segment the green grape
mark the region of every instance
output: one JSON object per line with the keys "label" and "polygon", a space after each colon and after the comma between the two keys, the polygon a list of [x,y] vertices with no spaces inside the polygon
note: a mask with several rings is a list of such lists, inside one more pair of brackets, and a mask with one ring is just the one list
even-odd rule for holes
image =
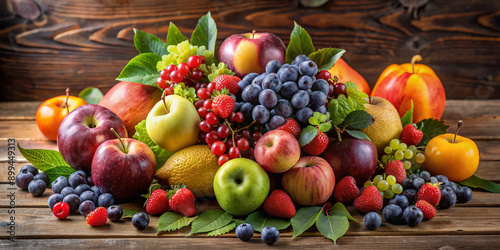
{"label": "green grape", "polygon": [[391,154],[393,150],[392,149],[390,146],[386,146],[384,149],[384,153],[389,154]]}
{"label": "green grape", "polygon": [[425,160],[425,156],[424,154],[419,152],[420,153],[417,153],[415,157],[415,161],[420,164],[422,164]]}
{"label": "green grape", "polygon": [[403,164],[404,164],[404,168],[407,170],[411,168],[412,165],[410,161],[404,161]]}
{"label": "green grape", "polygon": [[404,158],[409,159],[411,159],[413,156],[413,151],[408,149],[404,151]]}
{"label": "green grape", "polygon": [[368,182],[367,180],[364,184],[364,187],[368,187],[373,185],[373,183],[372,182],[368,180]]}
{"label": "green grape", "polygon": [[399,150],[404,151],[408,149],[406,148],[408,148],[406,143],[400,143],[399,148]]}
{"label": "green grape", "polygon": [[382,159],[382,163],[385,164],[388,162],[388,155],[383,155],[381,161]]}
{"label": "green grape", "polygon": [[388,182],[385,180],[380,180],[377,185],[377,186],[380,191],[384,191],[388,190],[389,186]]}
{"label": "green grape", "polygon": [[393,185],[391,189],[395,194],[401,194],[403,191],[403,187],[399,184],[397,183]]}
{"label": "green grape", "polygon": [[394,195],[394,193],[391,189],[387,189],[389,190],[384,191],[384,195],[383,197],[387,199],[391,199]]}
{"label": "green grape", "polygon": [[396,178],[392,175],[388,175],[390,176],[387,176],[386,180],[388,183],[388,184],[392,186],[393,185],[396,183]]}
{"label": "green grape", "polygon": [[404,155],[403,151],[399,150],[397,150],[394,155],[395,159],[398,160],[402,160],[404,159]]}
{"label": "green grape", "polygon": [[411,145],[407,148],[412,151],[414,155],[417,153],[417,147],[415,145]]}
{"label": "green grape", "polygon": [[376,185],[377,185],[379,181],[383,180],[383,176],[381,175],[376,175],[373,180],[373,184]]}
{"label": "green grape", "polygon": [[397,139],[392,139],[390,142],[390,147],[394,150],[395,150],[399,149],[400,141]]}

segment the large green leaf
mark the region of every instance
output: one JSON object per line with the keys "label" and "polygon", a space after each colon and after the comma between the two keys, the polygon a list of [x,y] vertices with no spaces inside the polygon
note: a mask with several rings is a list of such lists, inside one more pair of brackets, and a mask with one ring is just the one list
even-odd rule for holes
{"label": "large green leaf", "polygon": [[348,129],[353,129],[358,130],[363,129],[371,125],[374,121],[373,116],[363,110],[356,110],[348,114],[344,121],[344,126]]}
{"label": "large green leaf", "polygon": [[318,206],[312,206],[310,207],[303,207],[297,211],[295,215],[291,220],[291,224],[293,228],[293,238],[297,237],[311,227],[315,223],[319,216],[322,211],[322,208]]}
{"label": "large green leaf", "polygon": [[158,224],[157,233],[163,231],[174,231],[187,226],[194,220],[198,217],[194,216],[196,217],[189,217],[173,212],[165,212],[164,214],[160,216],[158,220]]}
{"label": "large green leaf", "polygon": [[38,149],[26,149],[21,147],[18,142],[18,147],[23,157],[24,157],[33,165],[39,170],[44,172],[49,169],[64,166],[70,167],[64,160],[59,152],[54,150]]}
{"label": "large green leaf", "polygon": [[474,188],[480,188],[493,193],[500,193],[500,185],[494,182],[480,178],[474,175],[463,181],[457,182],[461,185],[462,185]]}
{"label": "large green leaf", "polygon": [[153,53],[143,53],[138,55],[129,61],[120,74],[116,79],[120,81],[127,81],[149,85],[158,87],[155,80],[159,77],[159,73],[156,69],[157,62],[161,61],[161,57],[157,54]]}
{"label": "large green leaf", "polygon": [[170,22],[166,40],[166,44],[167,46],[172,45],[176,45],[182,42],[187,40],[187,39],[180,31],[174,23]]}
{"label": "large green leaf", "polygon": [[329,211],[329,215],[344,216],[348,218],[349,220],[357,222],[357,220],[351,215],[343,204],[339,202],[336,202],[333,206],[331,210]]}
{"label": "large green leaf", "polygon": [[215,21],[212,17],[210,11],[206,15],[200,18],[196,27],[191,37],[190,44],[197,46],[205,46],[209,50],[213,52],[215,51],[215,47],[217,38],[217,29]]}
{"label": "large green leaf", "polygon": [[325,70],[329,70],[335,63],[345,52],[346,51],[342,49],[330,48],[324,48],[309,54],[309,58],[316,63],[318,67],[318,71]]}
{"label": "large green leaf", "polygon": [[226,212],[219,210],[208,210],[199,215],[197,219],[193,221],[190,234],[202,233],[207,232],[213,231],[223,227],[231,223],[232,219],[232,215]]}
{"label": "large green leaf", "polygon": [[165,55],[163,54],[168,54],[167,49],[165,42],[161,41],[161,39],[157,37],[152,34],[142,31],[138,29],[133,29],[135,34],[134,37],[134,44],[139,53],[154,53],[160,56]]}
{"label": "large green leaf", "polygon": [[319,232],[324,236],[332,240],[336,243],[336,240],[342,236],[346,233],[349,227],[349,223],[347,217],[343,216],[339,216],[333,215],[328,216],[323,212],[321,212],[316,222],[316,226]]}
{"label": "large green leaf", "polygon": [[278,230],[287,229],[290,224],[290,220],[280,218],[272,217],[268,215],[264,212],[261,210],[257,210],[257,211],[251,214],[246,218],[245,222],[252,225],[253,226],[255,231],[261,232],[262,229],[269,226],[277,228]]}
{"label": "large green leaf", "polygon": [[[58,177],[63,176],[67,178],[74,172],[77,171],[72,168],[68,166],[58,166],[56,167],[47,169],[44,171],[43,171],[49,178],[50,183],[51,183],[57,179]],[[48,185],[51,186],[51,185],[52,184]]]}
{"label": "large green leaf", "polygon": [[315,52],[315,49],[312,40],[307,31],[295,22],[294,23],[294,27],[291,33],[290,37],[290,41],[286,51],[286,63],[290,63],[294,60],[296,56],[304,54],[305,55],[309,55]]}

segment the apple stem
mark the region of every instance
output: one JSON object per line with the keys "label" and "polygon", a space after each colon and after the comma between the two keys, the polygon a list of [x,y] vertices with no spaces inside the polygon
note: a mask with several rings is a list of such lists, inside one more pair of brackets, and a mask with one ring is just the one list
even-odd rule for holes
{"label": "apple stem", "polygon": [[166,110],[167,115],[169,113],[169,109],[167,107],[165,99],[166,95],[166,89],[165,89],[162,94],[161,98],[163,102],[164,106]]}
{"label": "apple stem", "polygon": [[66,89],[66,93],[65,106],[67,110],[68,115],[70,113],[69,108],[68,102],[69,98],[69,89],[70,91],[69,87]]}
{"label": "apple stem", "polygon": [[457,129],[456,129],[453,141],[454,144],[456,142],[456,138],[458,134],[459,130],[463,123],[462,119],[461,121],[460,119],[457,124]]}
{"label": "apple stem", "polygon": [[414,74],[415,73],[414,66],[415,63],[421,61],[422,59],[423,58],[419,55],[414,55],[411,60],[412,70],[412,74]]}
{"label": "apple stem", "polygon": [[256,30],[252,30],[252,35],[251,39],[254,39],[254,36],[256,32]]}
{"label": "apple stem", "polygon": [[119,135],[115,130],[114,128],[110,128],[110,129],[115,135],[119,140],[121,144],[123,149],[122,151],[126,154],[129,152],[127,151],[123,141]]}

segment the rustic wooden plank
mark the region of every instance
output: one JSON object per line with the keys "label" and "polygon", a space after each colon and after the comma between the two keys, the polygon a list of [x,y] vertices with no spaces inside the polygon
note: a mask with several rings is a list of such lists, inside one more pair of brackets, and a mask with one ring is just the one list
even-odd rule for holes
{"label": "rustic wooden plank", "polygon": [[41,103],[40,101],[28,101],[24,102],[0,102],[0,121],[9,120],[35,120],[36,111],[38,107]]}
{"label": "rustic wooden plank", "polygon": [[25,120],[20,121],[2,121],[0,124],[0,130],[2,131],[0,135],[0,140],[6,140],[12,138],[16,138],[16,140],[46,140],[43,134],[39,131],[35,121]]}

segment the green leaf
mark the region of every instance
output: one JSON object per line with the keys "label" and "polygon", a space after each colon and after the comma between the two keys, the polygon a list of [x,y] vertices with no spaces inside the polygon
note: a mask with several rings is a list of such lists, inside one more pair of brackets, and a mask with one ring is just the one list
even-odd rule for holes
{"label": "green leaf", "polygon": [[[76,172],[76,170],[68,166],[58,166],[53,168],[47,169],[44,171],[43,171],[49,178],[49,182],[51,183],[58,178],[58,177],[63,176],[67,178],[69,177],[71,173]],[[51,186],[51,185],[52,184],[48,185]]]}
{"label": "green leaf", "polygon": [[59,152],[54,150],[38,149],[26,149],[21,147],[18,142],[17,146],[19,150],[23,157],[24,157],[33,165],[38,169],[43,172],[45,172],[49,169],[63,166],[70,167],[64,160]]}
{"label": "green leaf", "polygon": [[349,227],[349,223],[347,217],[343,216],[339,216],[333,215],[328,216],[323,212],[321,212],[316,222],[316,226],[319,232],[324,236],[332,240],[336,243],[336,240],[342,236],[346,233]]}
{"label": "green leaf", "polygon": [[158,219],[158,224],[157,233],[164,231],[174,231],[187,226],[194,220],[197,218],[196,216],[192,217],[183,216],[183,215],[173,212],[165,212],[165,213],[161,215]]}
{"label": "green leaf", "polygon": [[294,21],[294,27],[291,33],[290,37],[290,41],[286,51],[286,63],[290,63],[294,60],[296,56],[304,54],[305,55],[309,55],[315,51],[315,49],[311,38],[304,28],[303,28]]}
{"label": "green leaf", "polygon": [[161,60],[161,56],[153,53],[143,53],[138,55],[129,61],[120,74],[116,79],[120,81],[128,81],[137,83],[141,83],[146,85],[150,85],[158,87],[155,80],[159,77],[159,73],[156,69],[157,62]]}
{"label": "green leaf", "polygon": [[146,199],[143,206],[145,207],[149,198],[154,190],[159,189],[161,188],[161,184],[158,183],[158,180],[154,179],[148,189],[148,193],[147,194],[143,194],[140,196]]}
{"label": "green leaf", "polygon": [[306,145],[310,143],[315,137],[318,133],[318,128],[314,126],[308,126],[302,130],[299,137],[299,143],[301,147]]}
{"label": "green leaf", "polygon": [[363,129],[371,125],[374,121],[373,117],[370,114],[363,110],[356,110],[348,114],[344,121],[344,126],[345,128],[358,130]]}
{"label": "green leaf", "polygon": [[436,119],[430,118],[418,122],[416,125],[417,128],[423,132],[423,136],[421,141],[418,146],[426,146],[429,141],[433,138],[439,135],[444,134],[446,133],[449,126],[445,124],[443,120],[440,121]]}
{"label": "green leaf", "polygon": [[500,193],[500,185],[499,185],[494,182],[480,178],[474,175],[467,179],[459,182],[458,183],[462,185],[474,188],[480,188],[487,191],[494,193]]}
{"label": "green leaf", "polygon": [[223,227],[229,224],[232,220],[232,215],[226,212],[219,210],[208,210],[199,215],[197,219],[193,221],[190,234],[209,232]]}
{"label": "green leaf", "polygon": [[329,102],[328,107],[328,111],[330,114],[330,121],[331,119],[333,126],[337,126],[342,123],[349,113],[353,111],[353,107],[351,107],[351,104],[345,96],[346,95],[340,95],[335,99],[331,99]]}
{"label": "green leaf", "polygon": [[314,126],[318,126],[320,123],[319,119],[317,117],[311,116],[309,119],[309,123]]}
{"label": "green leaf", "polygon": [[146,119],[139,123],[135,126],[136,132],[133,136],[133,139],[135,139],[144,143],[152,150],[155,156],[156,162],[156,170],[157,170],[163,166],[167,160],[173,153],[165,150],[152,141],[147,132],[146,127]]}
{"label": "green leaf", "polygon": [[194,88],[192,87],[186,87],[182,82],[174,86],[174,94],[183,97],[188,100],[192,103],[199,99]]}
{"label": "green leaf", "polygon": [[313,118],[314,117],[318,119],[320,123],[326,122],[329,118],[330,116],[327,111],[326,115],[319,112],[314,112],[313,114]]}
{"label": "green leaf", "polygon": [[309,53],[309,58],[316,63],[318,67],[318,71],[323,70],[329,70],[341,56],[345,53],[345,49],[329,48],[324,48],[317,51],[310,54]]}
{"label": "green leaf", "polygon": [[206,15],[200,18],[196,27],[192,34],[190,44],[197,46],[205,46],[209,50],[213,52],[215,51],[215,48],[217,36],[217,29],[215,21],[212,17],[210,11]]}
{"label": "green leaf", "polygon": [[324,133],[328,132],[332,127],[332,124],[329,122],[323,122],[325,123],[321,123],[319,126],[319,130]]}
{"label": "green leaf", "polygon": [[413,102],[411,99],[411,108],[407,111],[403,117],[401,117],[402,126],[404,127],[408,124],[412,124],[413,122],[413,111],[414,105],[413,107]]}
{"label": "green leaf", "polygon": [[253,226],[255,231],[261,232],[261,231],[264,227],[268,227],[268,226],[277,228],[278,230],[282,230],[288,228],[290,224],[290,220],[280,218],[272,217],[271,217],[261,210],[257,210],[257,211],[251,214],[246,218],[245,222],[252,225]]}
{"label": "green leaf", "polygon": [[237,227],[237,224],[235,222],[231,222],[231,223],[225,226],[215,230],[208,233],[207,232],[207,236],[211,237],[225,234],[229,232]]}
{"label": "green leaf", "polygon": [[352,106],[354,110],[365,110],[364,104],[368,103],[367,102],[368,95],[365,93],[361,91],[357,90],[357,85],[353,82],[349,81],[349,82],[344,83],[347,87],[346,91],[349,98],[348,99],[351,103]]}
{"label": "green leaf", "polygon": [[317,220],[322,211],[322,208],[318,206],[313,206],[309,207],[303,207],[297,211],[295,215],[291,220],[291,224],[293,228],[293,238],[297,237],[311,227]]}
{"label": "green leaf", "polygon": [[93,87],[87,87],[80,92],[78,96],[79,97],[85,100],[87,104],[98,104],[103,97],[103,93],[97,88]]}
{"label": "green leaf", "polygon": [[172,45],[176,45],[182,42],[187,40],[187,39],[180,31],[174,23],[170,22],[167,35],[166,42],[166,46]]}
{"label": "green leaf", "polygon": [[349,135],[357,139],[363,140],[367,139],[365,140],[370,140],[371,142],[371,140],[364,132],[356,130],[345,130]]}
{"label": "green leaf", "polygon": [[357,220],[353,217],[350,214],[346,208],[342,203],[338,202],[334,204],[332,208],[329,212],[329,215],[344,216],[348,218],[349,220],[357,222]]}
{"label": "green leaf", "polygon": [[137,213],[142,211],[139,209],[127,208],[123,208],[123,214],[122,218],[125,219],[131,218]]}
{"label": "green leaf", "polygon": [[145,32],[134,28],[134,44],[139,53],[154,53],[160,56],[165,55],[163,54],[168,54],[166,44],[159,38],[150,33]]}

